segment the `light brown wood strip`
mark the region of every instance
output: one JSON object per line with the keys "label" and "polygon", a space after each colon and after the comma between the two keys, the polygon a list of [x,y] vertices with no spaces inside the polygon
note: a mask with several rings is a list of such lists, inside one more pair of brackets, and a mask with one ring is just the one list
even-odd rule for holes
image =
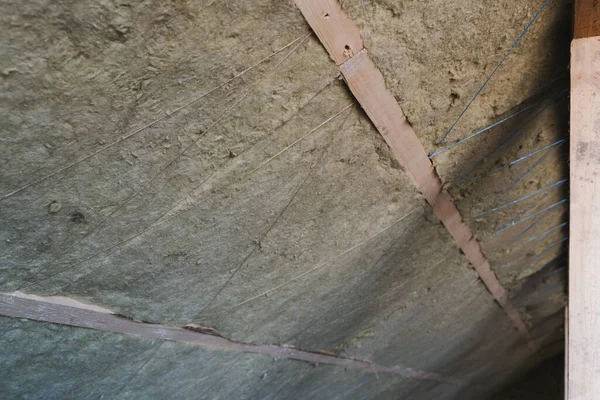
{"label": "light brown wood strip", "polygon": [[571,103],[570,184],[569,283],[568,392],[568,399],[577,400],[600,400],[600,37],[573,40],[571,52]]}
{"label": "light brown wood strip", "polygon": [[[387,87],[380,71],[364,48],[349,55],[346,61],[339,63],[338,45],[345,42],[344,37],[362,45],[359,30],[336,0],[294,0],[298,7],[329,53],[332,59],[338,63],[346,83],[373,123],[395,154],[398,160],[432,208],[435,215],[439,218],[478,273],[481,279],[499,305],[503,308],[515,327],[524,337],[533,352],[535,347],[529,336],[527,328],[518,311],[510,301],[505,290],[495,275],[481,250],[470,229],[464,222],[450,195],[442,189],[442,184],[426,154],[425,149],[406,119],[399,105]],[[336,20],[342,20],[342,24],[323,27],[323,11]],[[341,14],[334,17],[333,12]]]}
{"label": "light brown wood strip", "polygon": [[363,43],[362,38],[358,30],[353,29],[354,24],[337,0],[320,0],[318,1],[301,1],[296,3],[302,13],[307,21],[311,21],[311,27],[336,64],[339,65],[347,60],[363,48]]}
{"label": "light brown wood strip", "polygon": [[[304,351],[291,347],[279,345],[255,345],[230,341],[222,337],[169,326],[132,321],[104,311],[97,311],[98,307],[65,305],[48,298],[47,302],[41,297],[34,298],[4,294],[0,294],[0,315],[10,317],[27,319],[36,321],[53,323],[108,332],[130,334],[151,339],[164,340],[191,344],[211,349],[234,352],[260,354],[274,357],[308,362],[312,363],[334,365],[363,371],[371,373],[387,373],[401,376],[406,378],[433,381],[455,385],[464,385],[464,381],[455,377],[448,377],[438,374],[401,366],[389,367],[365,361],[342,357],[338,357],[321,353]],[[69,304],[78,304],[74,301]]]}

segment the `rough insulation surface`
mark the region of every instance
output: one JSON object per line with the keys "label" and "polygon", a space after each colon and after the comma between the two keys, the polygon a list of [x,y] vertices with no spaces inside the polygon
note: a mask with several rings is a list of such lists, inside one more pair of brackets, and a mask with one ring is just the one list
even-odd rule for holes
{"label": "rough insulation surface", "polygon": [[[357,105],[340,79],[340,74],[291,1],[57,1],[39,1],[1,4],[0,89],[2,93],[0,112],[0,291],[72,297],[138,320],[181,326],[193,324],[214,328],[226,338],[247,343],[284,344],[368,360],[389,366],[399,365],[466,378],[464,388],[367,374],[251,355],[236,356],[183,345],[2,318],[5,373],[0,384],[9,397],[58,398],[104,395],[109,397],[266,398],[340,398],[483,399],[538,362],[511,325]],[[360,27],[366,45],[428,152],[435,144],[540,5],[538,1],[484,3],[472,1],[399,2],[348,0],[341,3]],[[565,136],[566,100],[554,102],[497,156],[483,156],[532,114],[441,155],[433,161],[496,270],[545,355],[554,354],[560,337],[564,286],[562,272],[540,267],[560,253],[560,245],[530,263],[526,262],[560,237],[560,230],[530,250],[512,228],[499,237],[490,234],[506,222],[561,199],[561,189],[478,220],[469,215],[517,198],[562,178],[566,167],[559,148],[505,194],[503,190],[538,161],[537,157],[472,182],[472,177]],[[566,37],[567,2],[556,0],[549,7],[454,133],[453,141],[506,115],[536,94],[560,90],[568,53]],[[525,239],[561,222],[561,210],[531,228]]]}

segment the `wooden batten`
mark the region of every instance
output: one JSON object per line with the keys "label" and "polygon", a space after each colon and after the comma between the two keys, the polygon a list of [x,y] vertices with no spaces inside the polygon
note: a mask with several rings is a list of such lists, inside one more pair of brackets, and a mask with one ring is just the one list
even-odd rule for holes
{"label": "wooden batten", "polygon": [[393,94],[388,90],[382,74],[365,48],[358,28],[336,0],[294,0],[297,6],[331,57],[338,66],[349,88],[379,132],[393,151],[397,159],[432,208],[433,213],[439,218],[477,272],[479,276],[493,297],[504,310],[518,332],[522,334],[530,348],[535,352],[535,345],[517,309],[511,302],[506,291],[491,268],[471,230],[464,222],[450,195],[445,191],[423,146],[408,122]]}

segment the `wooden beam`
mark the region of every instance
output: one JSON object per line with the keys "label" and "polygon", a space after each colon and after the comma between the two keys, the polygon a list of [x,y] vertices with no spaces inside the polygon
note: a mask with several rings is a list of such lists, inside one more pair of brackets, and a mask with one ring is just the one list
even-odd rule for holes
{"label": "wooden beam", "polygon": [[574,29],[574,39],[585,38],[587,37],[600,36],[600,1],[596,0],[575,0],[575,9],[574,16],[575,14]]}
{"label": "wooden beam", "polygon": [[598,0],[577,0],[575,8],[575,37],[571,49],[571,87],[570,190],[569,300],[568,315],[567,360],[568,366],[566,381],[567,400],[600,400],[600,23],[600,5]]}
{"label": "wooden beam", "polygon": [[336,0],[295,0],[296,4],[334,61],[339,66],[346,83],[373,123],[395,154],[400,164],[404,168],[426,200],[431,206],[435,215],[440,219],[470,262],[493,297],[503,309],[515,327],[523,336],[531,349],[535,350],[534,344],[518,311],[511,302],[505,289],[495,275],[470,229],[464,222],[450,195],[445,191],[423,146],[405,117],[399,105],[385,83],[383,76],[364,47],[358,28]]}

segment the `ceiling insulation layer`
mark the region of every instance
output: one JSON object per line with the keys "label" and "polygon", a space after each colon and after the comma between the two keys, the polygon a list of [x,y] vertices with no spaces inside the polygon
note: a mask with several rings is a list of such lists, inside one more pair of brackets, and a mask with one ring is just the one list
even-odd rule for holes
{"label": "ceiling insulation layer", "polygon": [[[517,116],[433,158],[434,165],[524,321],[537,351],[533,352],[484,285],[341,79],[338,69],[291,0],[214,1],[209,0],[0,2],[1,34],[0,191],[0,292],[66,297],[106,309],[133,320],[179,328],[192,325],[236,343],[283,346],[443,376],[446,382],[328,365],[139,336],[9,317],[0,318],[2,348],[0,390],[10,398],[153,398],[486,399],[561,348],[566,271],[562,271],[566,185],[543,189],[566,178],[566,145],[555,144],[567,136],[567,78],[570,3],[552,0],[441,146],[437,144],[542,5],[542,1],[342,1],[342,6],[360,29],[364,43],[428,154],[522,110]],[[481,217],[477,213],[513,203]]]}

